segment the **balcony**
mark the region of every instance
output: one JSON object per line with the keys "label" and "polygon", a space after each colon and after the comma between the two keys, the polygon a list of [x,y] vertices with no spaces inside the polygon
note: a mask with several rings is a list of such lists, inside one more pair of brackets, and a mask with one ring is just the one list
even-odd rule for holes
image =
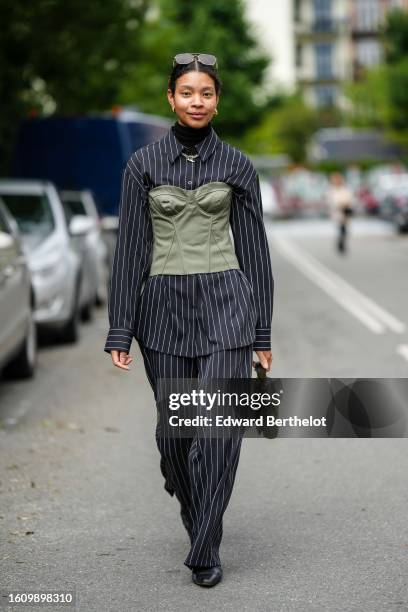
{"label": "balcony", "polygon": [[379,21],[367,22],[360,22],[356,21],[351,24],[351,33],[354,38],[360,38],[378,36],[379,34],[380,25]]}
{"label": "balcony", "polygon": [[349,23],[347,19],[331,18],[329,19],[321,19],[308,22],[302,21],[295,22],[295,34],[298,38],[321,39],[329,39],[338,36],[349,31]]}
{"label": "balcony", "polygon": [[333,65],[331,69],[323,70],[319,70],[314,64],[310,64],[307,66],[298,67],[296,74],[296,79],[299,84],[304,85],[334,84],[344,80],[347,78],[346,71],[339,66]]}

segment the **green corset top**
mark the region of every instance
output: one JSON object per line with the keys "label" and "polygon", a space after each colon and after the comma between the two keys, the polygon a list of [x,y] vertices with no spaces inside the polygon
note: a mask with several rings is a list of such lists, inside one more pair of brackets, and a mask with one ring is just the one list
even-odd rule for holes
{"label": "green corset top", "polygon": [[195,189],[189,190],[176,186],[164,185],[153,188],[149,191],[148,196],[154,236],[153,244],[152,261],[149,276],[161,274],[187,274],[215,272],[236,268],[240,268],[229,232],[229,219],[232,191],[232,187],[225,182],[210,182]]}

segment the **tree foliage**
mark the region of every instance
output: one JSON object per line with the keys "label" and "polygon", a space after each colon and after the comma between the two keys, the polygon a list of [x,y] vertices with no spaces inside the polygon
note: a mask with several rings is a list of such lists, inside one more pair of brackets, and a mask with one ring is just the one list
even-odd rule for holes
{"label": "tree foliage", "polygon": [[382,30],[382,36],[385,52],[385,56],[387,64],[396,64],[408,56],[408,11],[400,9],[397,9],[389,12],[387,19]]}
{"label": "tree foliage", "polygon": [[390,111],[389,122],[392,129],[396,132],[407,131],[408,127],[408,11],[401,10],[397,10],[390,13],[385,25],[383,35],[387,68],[388,90],[390,105]]}
{"label": "tree foliage", "polygon": [[307,143],[319,124],[316,112],[307,106],[300,95],[282,96],[279,100],[277,107],[271,110],[260,124],[248,133],[244,142],[246,148],[251,152],[261,154],[288,154],[294,162],[301,162],[305,161]]}
{"label": "tree foliage", "polygon": [[363,80],[346,84],[345,89],[346,98],[351,102],[348,114],[348,121],[355,127],[364,128],[368,127],[382,129],[389,123],[389,117],[390,113],[388,95],[388,78],[386,66],[381,65],[366,72]]}
{"label": "tree foliage", "polygon": [[187,0],[106,0],[84,4],[81,0],[37,0],[31,3],[20,0],[1,0],[0,18],[3,25],[0,42],[0,93],[2,101],[2,112],[0,118],[0,172],[6,172],[18,121],[34,107],[41,113],[83,114],[94,111],[104,111],[115,105],[136,105],[145,112],[172,116],[166,97],[167,81],[174,53],[188,50],[208,52],[217,55],[224,87],[219,105],[219,114],[214,121],[224,136],[239,140],[244,130],[258,121],[267,103],[258,105],[256,101],[263,84],[263,75],[269,60],[260,50],[246,20],[242,0],[235,0],[225,3],[213,0],[198,4]]}
{"label": "tree foliage", "polygon": [[133,78],[124,84],[121,100],[125,103],[136,101],[138,106],[145,111],[172,116],[166,97],[168,79],[172,66],[172,59],[176,53],[191,51],[212,53],[217,56],[220,75],[223,85],[218,109],[219,113],[214,122],[224,137],[239,141],[243,132],[249,127],[257,123],[267,107],[267,98],[262,104],[257,103],[257,98],[263,87],[263,77],[269,62],[268,57],[260,50],[245,18],[243,1],[239,0],[224,2],[217,0],[208,0],[202,3],[195,3],[188,0],[157,0],[157,12],[154,18],[150,19],[141,33],[144,56],[134,67]]}
{"label": "tree foliage", "polygon": [[407,56],[408,48],[408,11],[396,10],[390,12],[382,30],[382,36],[385,52],[385,62],[377,67],[366,71],[361,81],[347,85],[345,89],[346,95],[350,101],[350,110],[348,114],[348,120],[352,125],[360,127],[374,127],[387,130],[392,140],[408,146],[408,60]]}
{"label": "tree foliage", "polygon": [[141,55],[138,36],[147,7],[147,0],[105,0],[101,2],[84,3],[80,0],[38,0],[26,3],[21,0],[2,0],[0,7],[0,18],[2,25],[0,41],[0,92],[2,103],[2,112],[0,118],[0,159],[4,170],[18,121],[34,106],[41,113],[83,113],[108,107],[115,102],[123,80],[127,75],[134,57]]}

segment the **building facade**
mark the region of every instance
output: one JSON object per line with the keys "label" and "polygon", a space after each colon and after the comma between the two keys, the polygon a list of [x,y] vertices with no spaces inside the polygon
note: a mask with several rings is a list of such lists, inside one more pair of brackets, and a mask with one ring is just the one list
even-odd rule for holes
{"label": "building facade", "polygon": [[293,9],[292,0],[244,0],[245,14],[251,26],[252,33],[261,48],[269,57],[271,61],[265,75],[265,83],[268,89],[283,89],[291,92],[295,87],[295,82],[293,32]]}
{"label": "building facade", "polygon": [[341,84],[346,81],[359,79],[364,69],[377,65],[382,59],[383,51],[378,31],[388,11],[394,8],[402,8],[408,11],[408,0],[293,0],[295,59],[296,81],[304,93],[305,101],[314,106],[321,107],[337,105],[341,106],[344,102],[341,93]]}

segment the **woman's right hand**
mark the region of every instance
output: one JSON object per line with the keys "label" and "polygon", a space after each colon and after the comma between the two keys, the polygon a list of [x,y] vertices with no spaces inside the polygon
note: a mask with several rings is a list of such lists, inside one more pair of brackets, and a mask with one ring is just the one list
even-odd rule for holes
{"label": "woman's right hand", "polygon": [[129,366],[132,361],[133,361],[133,358],[129,356],[127,352],[123,351],[115,350],[111,350],[111,355],[112,361],[115,366],[125,370],[130,370]]}

